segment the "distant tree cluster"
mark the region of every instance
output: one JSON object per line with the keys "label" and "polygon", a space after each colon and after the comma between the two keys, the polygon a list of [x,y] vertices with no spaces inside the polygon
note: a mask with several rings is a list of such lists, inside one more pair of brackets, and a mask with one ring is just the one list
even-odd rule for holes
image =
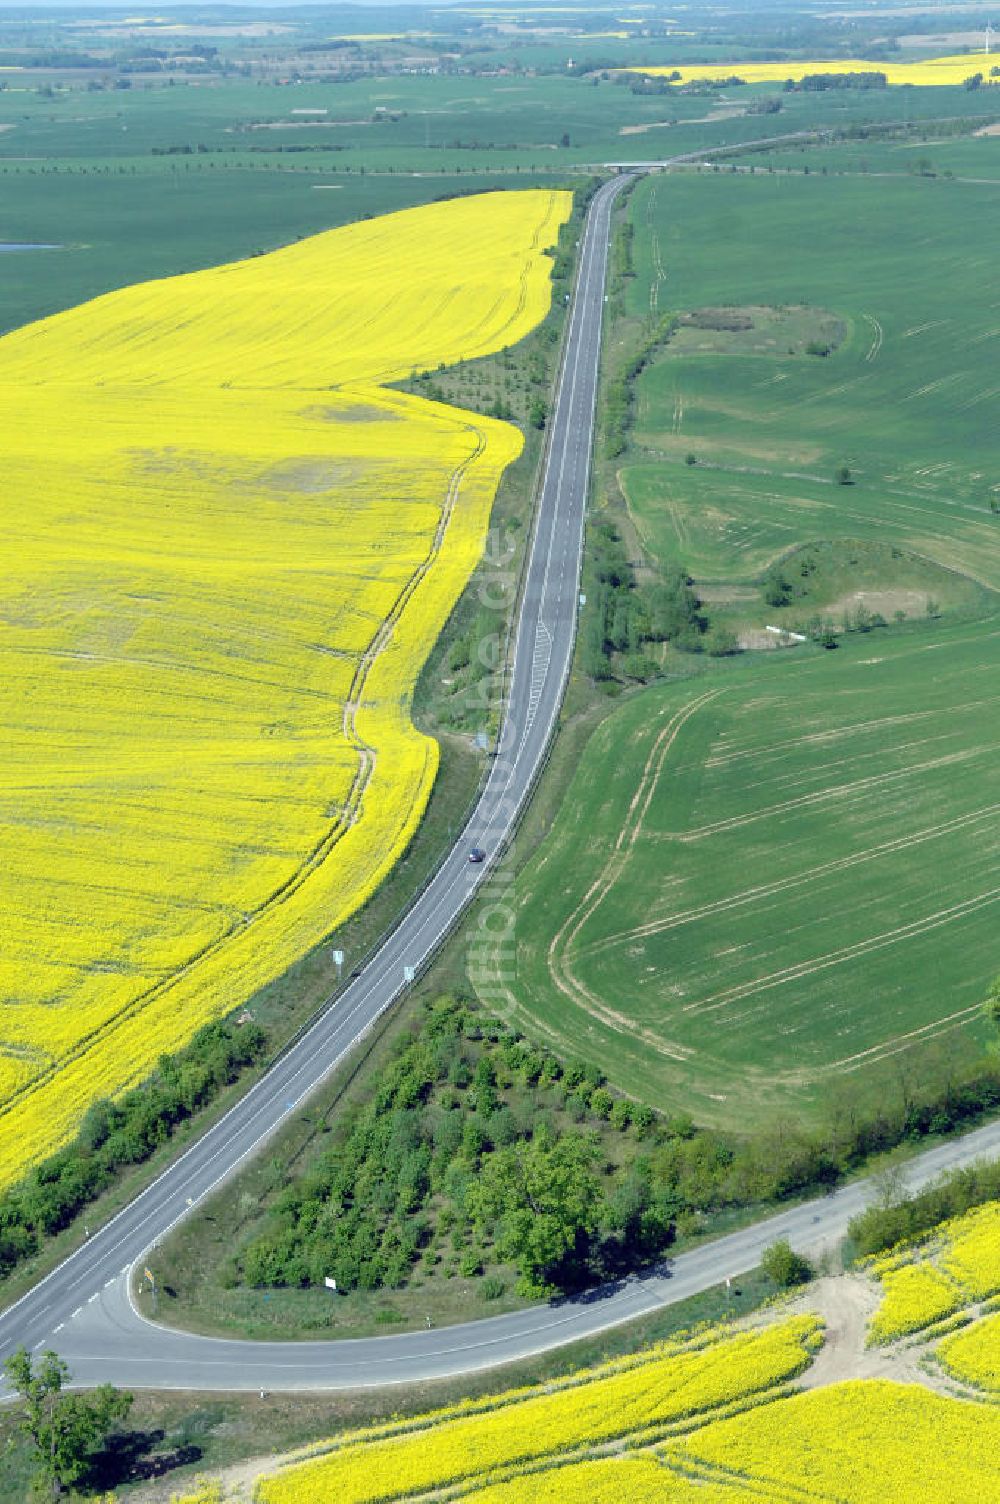
{"label": "distant tree cluster", "polygon": [[821,92],[832,90],[856,89],[861,90],[879,90],[888,88],[887,74],[879,71],[854,71],[847,73],[825,73],[809,74],[799,80],[787,79],[782,87],[787,92]]}
{"label": "distant tree cluster", "polygon": [[711,630],[690,576],[681,566],[666,570],[657,583],[639,585],[616,524],[603,520],[588,532],[584,577],[587,612],[581,639],[582,662],[586,672],[597,681],[610,681],[621,675],[641,681],[655,676],[659,670],[657,661],[649,656],[649,645],[668,642],[681,651],[723,653],[735,650],[735,639],[730,643],[718,629]]}

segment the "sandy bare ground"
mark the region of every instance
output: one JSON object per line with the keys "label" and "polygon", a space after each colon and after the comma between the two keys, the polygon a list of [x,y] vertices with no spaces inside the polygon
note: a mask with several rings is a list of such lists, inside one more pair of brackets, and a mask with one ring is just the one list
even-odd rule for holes
{"label": "sandy bare ground", "polygon": [[799,645],[792,640],[757,628],[746,628],[738,634],[738,646],[744,650],[770,650]]}
{"label": "sandy bare ground", "polygon": [[1000,122],[995,122],[989,125],[984,126],[976,130],[973,134],[977,137],[989,137],[1000,136]]}
{"label": "sandy bare ground", "polygon": [[[205,1478],[222,1484],[222,1494],[225,1504],[252,1504],[254,1484],[264,1475],[274,1471],[283,1463],[288,1463],[290,1453],[257,1457],[222,1469],[206,1469]],[[183,1480],[166,1477],[129,1496],[137,1504],[169,1504],[174,1497],[183,1497],[196,1492],[196,1478],[188,1474]]]}
{"label": "sandy bare ground", "polygon": [[884,1378],[936,1387],[929,1374],[917,1366],[918,1350],[899,1344],[888,1347],[865,1348],[867,1326],[881,1300],[876,1283],[862,1274],[846,1273],[821,1278],[810,1285],[794,1303],[791,1309],[818,1314],[825,1323],[825,1341],[814,1361],[798,1381],[801,1387],[811,1389],[852,1379]]}
{"label": "sandy bare ground", "polygon": [[[854,1379],[888,1379],[900,1384],[918,1384],[944,1396],[983,1399],[979,1392],[951,1377],[931,1358],[938,1339],[919,1332],[884,1346],[865,1347],[868,1324],[882,1298],[877,1282],[861,1273],[850,1272],[818,1278],[781,1312],[814,1312],[825,1322],[825,1341],[812,1363],[796,1383],[805,1390]],[[974,1316],[983,1314],[980,1306],[971,1306],[968,1312]]]}

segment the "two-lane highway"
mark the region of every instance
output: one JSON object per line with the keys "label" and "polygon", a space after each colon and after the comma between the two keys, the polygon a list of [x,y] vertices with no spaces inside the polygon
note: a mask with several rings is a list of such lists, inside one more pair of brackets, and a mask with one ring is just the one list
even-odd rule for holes
{"label": "two-lane highway", "polygon": [[[502,731],[492,770],[468,825],[434,877],[364,969],[245,1097],[112,1221],[0,1317],[0,1361],[22,1342],[30,1348],[69,1341],[61,1335],[85,1312],[101,1308],[100,1297],[154,1244],[252,1154],[329,1074],[401,993],[408,968],[421,969],[453,928],[507,841],[542,765],[560,707],[573,651],[598,373],[607,257],[613,202],[629,178],[622,176],[604,185],[593,198],[585,223],[529,558],[526,569]],[[476,866],[466,859],[471,845],[484,847],[488,861]],[[143,1339],[153,1349],[160,1339],[151,1328]]]}

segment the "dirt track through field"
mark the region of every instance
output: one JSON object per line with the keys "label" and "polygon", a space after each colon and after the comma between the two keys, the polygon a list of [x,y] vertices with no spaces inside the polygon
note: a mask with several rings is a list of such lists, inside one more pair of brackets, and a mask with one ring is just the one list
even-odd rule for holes
{"label": "dirt track through field", "polygon": [[976,746],[908,767],[825,788],[810,794],[741,815],[735,816],[703,826],[691,831],[675,833],[675,839],[686,842],[694,842],[719,833],[744,826],[798,809],[841,799],[853,799],[866,797],[875,789],[907,779],[916,774],[957,765],[973,760],[981,761],[991,755],[992,749],[985,746]]}
{"label": "dirt track through field", "polygon": [[579,1003],[589,1013],[616,1029],[640,1034],[659,1052],[681,1059],[690,1054],[690,1050],[671,1045],[650,1031],[638,1030],[633,1020],[610,1008],[578,979],[572,968],[570,951],[580,931],[604,901],[621,877],[630,854],[640,834],[665,761],[683,726],[696,712],[723,692],[715,690],[701,695],[671,717],[655,738],[608,863],[558,929],[548,947],[547,963],[552,982],[561,993]]}
{"label": "dirt track through field", "polygon": [[766,899],[802,886],[812,885],[819,878],[848,870],[864,863],[906,850],[927,841],[941,838],[985,822],[991,824],[1000,814],[1000,805],[994,804],[966,815],[919,830],[910,834],[808,869],[787,878],[749,888],[697,908],[690,909],[610,935],[579,949],[578,955],[594,955],[627,942],[642,939],[740,907]]}
{"label": "dirt track through field", "polygon": [[[933,708],[841,724],[835,727],[784,740],[773,755],[782,760],[794,748],[815,745],[828,745],[832,741],[853,737],[862,732],[881,731],[936,717],[941,714],[940,710]],[[746,759],[762,759],[762,748],[752,746],[731,752],[715,754],[705,760],[705,768],[712,769]],[[981,700],[968,702],[963,708],[964,712],[996,705],[998,696],[991,696]]]}
{"label": "dirt track through field", "polygon": [[880,322],[874,315],[866,313],[862,315],[872,328],[872,342],[865,356],[866,362],[870,363],[877,359],[882,347],[884,336],[883,328]]}
{"label": "dirt track through field", "polygon": [[[984,893],[849,946],[842,947],[817,958],[778,971],[705,999],[685,1005],[683,1012],[695,1014],[717,1011],[749,996],[802,978],[884,948],[889,945],[913,938],[1000,901],[1000,887]],[[978,1004],[966,1011],[975,1012]]]}

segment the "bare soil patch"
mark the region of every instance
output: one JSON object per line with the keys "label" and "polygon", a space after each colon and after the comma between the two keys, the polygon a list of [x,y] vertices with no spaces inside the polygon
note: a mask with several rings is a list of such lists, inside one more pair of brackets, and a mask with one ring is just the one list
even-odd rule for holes
{"label": "bare soil patch", "polygon": [[740,604],[749,602],[756,606],[760,604],[760,590],[756,587],[731,584],[699,584],[697,586],[697,594],[705,604]]}
{"label": "bare soil patch", "polygon": [[402,416],[391,409],[363,403],[355,403],[339,406],[313,405],[302,410],[302,416],[330,423],[360,423],[365,422],[396,423],[404,420]]}
{"label": "bare soil patch", "polygon": [[667,347],[666,355],[714,354],[811,356],[819,359],[830,354],[841,344],[847,333],[847,324],[830,311],[803,305],[776,307],[761,305],[709,306],[689,310],[681,316],[678,327]]}
{"label": "bare soil patch", "polygon": [[288,493],[318,494],[341,487],[345,488],[358,483],[362,476],[363,466],[347,461],[318,459],[288,461],[275,465],[259,477],[259,484],[276,491]]}
{"label": "bare soil patch", "polygon": [[285,131],[324,128],[340,128],[369,126],[375,123],[371,119],[331,120],[317,117],[291,120],[267,121],[257,122],[238,128],[252,131],[275,130]]}
{"label": "bare soil patch", "polygon": [[879,613],[887,619],[891,618],[897,610],[902,610],[909,617],[922,617],[926,615],[929,596],[929,592],[916,589],[896,588],[858,590],[845,595],[833,602],[828,609],[833,615],[856,611],[861,604],[872,613]]}
{"label": "bare soil patch", "polygon": [[769,633],[764,629],[751,627],[741,631],[737,634],[738,646],[744,650],[771,650],[799,646],[795,640],[775,633]]}
{"label": "bare soil patch", "polygon": [[884,1378],[900,1383],[918,1383],[944,1395],[955,1392],[943,1374],[938,1375],[930,1365],[921,1365],[929,1347],[919,1336],[885,1346],[865,1347],[868,1325],[880,1301],[879,1286],[874,1280],[857,1271],[821,1278],[810,1284],[788,1309],[798,1312],[813,1312],[820,1316],[826,1327],[824,1344],[798,1382],[801,1388],[810,1389],[854,1379]]}

